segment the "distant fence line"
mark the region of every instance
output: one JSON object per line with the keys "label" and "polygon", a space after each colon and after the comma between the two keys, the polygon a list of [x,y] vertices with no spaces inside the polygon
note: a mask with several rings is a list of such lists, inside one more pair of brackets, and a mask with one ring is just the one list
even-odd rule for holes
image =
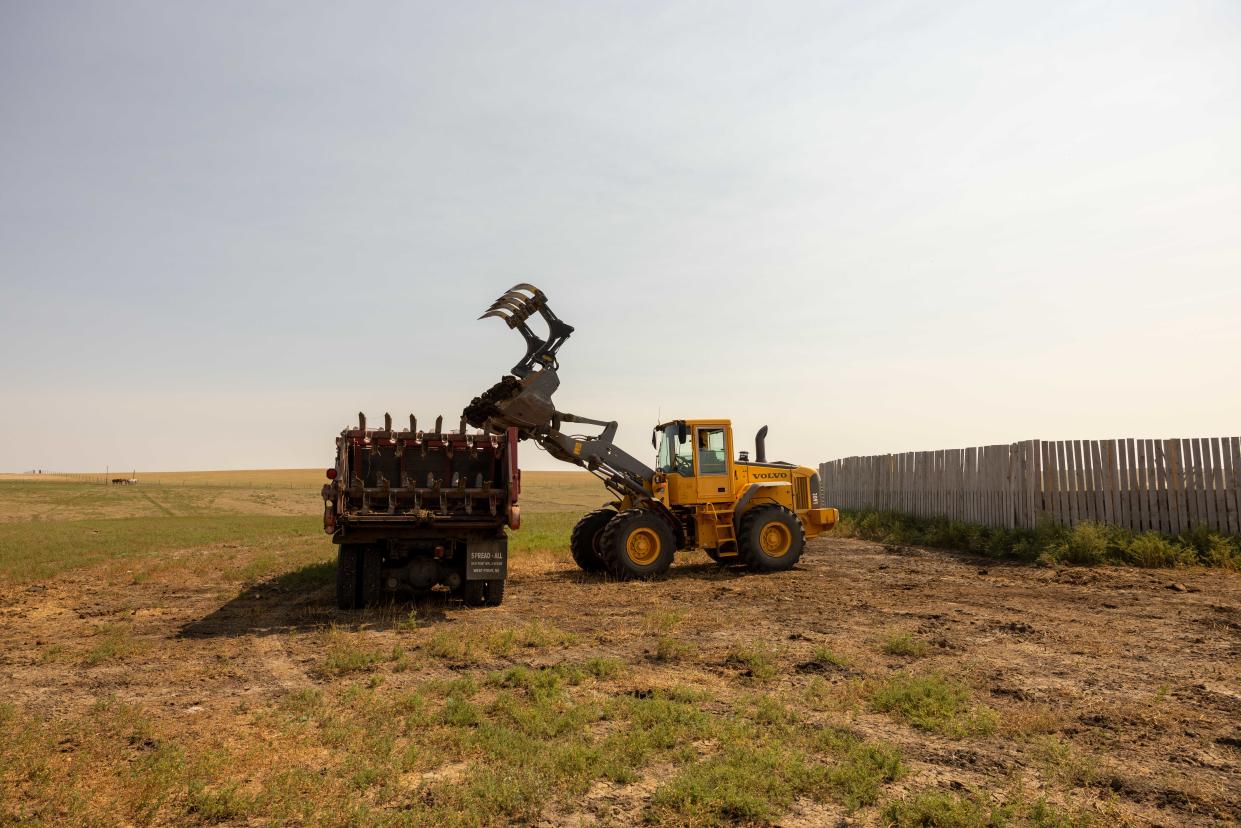
{"label": "distant fence line", "polygon": [[891,510],[923,517],[941,517],[1007,528],[1032,528],[1042,519],[1069,526],[1087,522],[1112,524],[1137,531],[1153,531],[1174,534],[1201,526],[1222,533],[1241,534],[1241,437],[1206,438],[1028,441],[959,449],[844,458],[821,464],[820,473],[826,504],[841,508]]}

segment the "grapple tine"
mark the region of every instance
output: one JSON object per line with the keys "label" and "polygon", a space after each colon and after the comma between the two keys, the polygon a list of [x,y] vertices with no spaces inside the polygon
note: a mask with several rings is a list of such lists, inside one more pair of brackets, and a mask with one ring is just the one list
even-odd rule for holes
{"label": "grapple tine", "polygon": [[504,305],[521,306],[526,301],[526,297],[519,295],[515,295],[505,294],[493,302],[491,306],[493,308]]}
{"label": "grapple tine", "polygon": [[521,292],[511,290],[502,295],[496,302],[504,301],[515,302],[526,304],[530,303],[534,301],[533,297],[530,297]]}
{"label": "grapple tine", "polygon": [[[515,290],[510,290],[502,295],[490,305],[479,320],[489,315],[499,315],[493,312],[502,311],[506,312],[524,322],[537,309],[530,306],[531,298]],[[509,317],[501,315],[500,317],[508,321]]]}
{"label": "grapple tine", "polygon": [[529,310],[526,304],[520,301],[511,299],[501,299],[494,303],[488,310],[498,310],[502,309],[507,310],[516,315],[520,315],[529,316]]}
{"label": "grapple tine", "polygon": [[542,291],[533,285],[524,282],[514,285],[509,292],[520,290],[524,290],[530,292],[534,299],[545,300],[546,298]]}
{"label": "grapple tine", "polygon": [[[546,294],[530,283],[520,282],[499,296],[479,318],[495,317],[504,320],[509,327],[518,331],[526,342],[527,350],[526,356],[512,369],[513,376],[526,377],[537,365],[540,370],[556,369],[555,353],[573,331],[572,327],[560,321],[548,306]],[[536,314],[540,315],[548,326],[547,338],[543,339],[534,333],[527,323]]]}

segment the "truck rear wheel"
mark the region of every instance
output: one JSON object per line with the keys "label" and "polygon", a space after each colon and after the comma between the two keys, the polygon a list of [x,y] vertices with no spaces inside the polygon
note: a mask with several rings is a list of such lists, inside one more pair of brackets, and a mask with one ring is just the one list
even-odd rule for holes
{"label": "truck rear wheel", "polygon": [[588,572],[601,572],[606,570],[607,566],[599,551],[599,544],[603,531],[612,518],[617,514],[616,509],[602,508],[584,515],[578,522],[571,533],[570,545],[572,557],[581,570]]}
{"label": "truck rear wheel", "polygon": [[341,544],[338,548],[338,561],[336,586],[337,604],[340,609],[359,609],[380,603],[382,596],[382,570],[383,552],[381,546],[374,544]]}
{"label": "truck rear wheel", "polygon": [[741,520],[739,542],[741,557],[751,569],[764,572],[790,570],[799,560],[804,548],[805,538],[804,528],[795,514],[782,506],[771,505],[757,507],[746,513]]}
{"label": "truck rear wheel", "polygon": [[360,554],[361,546],[354,544],[341,544],[338,548],[338,559],[336,583],[336,594],[338,607],[343,610],[350,610],[358,607],[359,597]]}
{"label": "truck rear wheel", "polygon": [[498,606],[503,602],[505,580],[477,581],[467,581],[462,585],[461,592],[462,601],[467,605],[475,607],[484,606]]}
{"label": "truck rear wheel", "polygon": [[363,547],[361,558],[362,565],[359,575],[359,608],[378,605],[381,601],[383,585],[382,572],[382,561],[383,557],[382,548],[377,544],[369,544]]}
{"label": "truck rear wheel", "polygon": [[655,577],[667,571],[672,561],[675,548],[675,540],[672,530],[663,519],[649,511],[641,509],[630,509],[619,513],[608,522],[599,540],[599,552],[612,574],[622,579]]}

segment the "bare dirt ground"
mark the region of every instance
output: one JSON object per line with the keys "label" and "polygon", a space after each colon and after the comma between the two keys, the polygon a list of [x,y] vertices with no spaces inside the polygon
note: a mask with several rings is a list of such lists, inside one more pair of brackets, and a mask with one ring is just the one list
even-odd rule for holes
{"label": "bare dirt ground", "polygon": [[[334,610],[327,570],[239,586],[211,567],[165,567],[140,576],[124,561],[64,573],[42,582],[0,587],[0,695],[36,727],[99,716],[100,700],[140,707],[153,735],[94,750],[90,767],[72,765],[85,737],[70,725],[51,731],[60,745],[41,762],[50,785],[73,769],[92,790],[81,794],[88,807],[136,808],[116,781],[156,741],[200,746],[228,756],[245,792],[266,785],[267,749],[324,774],[338,767],[330,749],[293,740],[270,719],[292,693],[349,693],[362,677],[374,693],[395,695],[433,679],[453,680],[523,664],[533,668],[603,656],[624,665],[596,690],[603,695],[640,697],[662,687],[702,689],[707,709],[721,710],[757,693],[785,702],[805,728],[831,722],[900,748],[908,771],[883,789],[885,802],[927,787],[993,798],[1044,798],[1080,822],[1150,825],[1238,824],[1241,817],[1241,576],[1226,572],[1040,568],[846,539],[817,538],[795,571],[765,576],[721,568],[693,555],[659,582],[611,582],[581,574],[563,555],[533,554],[515,559],[504,606],[476,611],[434,600],[418,605],[414,622],[407,606],[356,614]],[[995,712],[994,726],[966,736],[923,730],[867,702],[871,688],[906,673],[948,676],[970,688],[973,702]],[[640,822],[662,772],[658,763],[630,783],[596,782],[584,796],[539,805],[532,820],[549,826]],[[880,804],[849,810],[840,803],[798,796],[778,822],[785,825],[882,824]],[[551,644],[447,653],[445,634],[468,643],[534,623],[565,633]],[[258,809],[170,811],[163,799],[123,821],[177,822],[186,813],[199,821],[262,823],[272,814]],[[57,821],[38,785],[10,776],[4,785],[9,816]],[[398,778],[388,803],[463,771],[463,762],[454,761]],[[331,668],[344,640],[359,651],[404,653],[358,671]],[[187,550],[179,555],[209,557],[212,550]],[[916,647],[893,646],[902,635]]]}

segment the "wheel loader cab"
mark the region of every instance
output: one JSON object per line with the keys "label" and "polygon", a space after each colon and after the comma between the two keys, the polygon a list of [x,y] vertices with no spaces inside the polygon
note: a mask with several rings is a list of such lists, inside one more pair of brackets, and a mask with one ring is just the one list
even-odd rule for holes
{"label": "wheel loader cab", "polygon": [[733,441],[731,423],[726,420],[681,420],[657,427],[659,443],[656,471],[666,475],[668,503],[669,507],[727,503],[733,502]]}

